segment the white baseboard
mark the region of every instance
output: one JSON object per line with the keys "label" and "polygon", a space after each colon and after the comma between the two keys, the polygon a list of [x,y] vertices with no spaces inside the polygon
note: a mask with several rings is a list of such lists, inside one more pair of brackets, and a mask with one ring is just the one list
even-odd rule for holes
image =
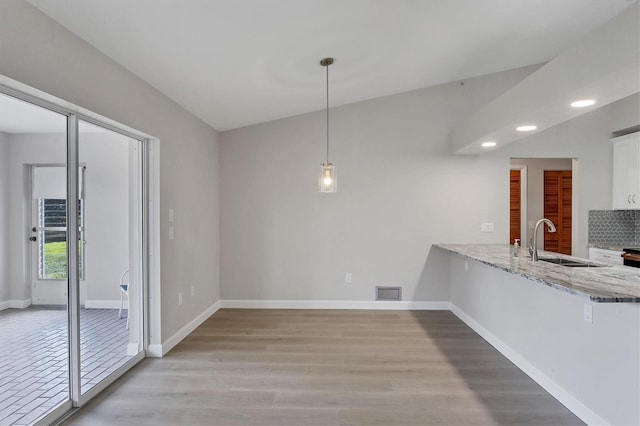
{"label": "white baseboard", "polygon": [[221,300],[221,308],[250,309],[356,309],[379,310],[450,310],[450,302],[446,301],[340,301],[322,300],[318,301],[308,300]]}
{"label": "white baseboard", "polygon": [[[120,309],[120,300],[86,300],[84,303],[84,307],[87,309]],[[128,302],[126,299],[124,302],[124,309],[128,309]]]}
{"label": "white baseboard", "polygon": [[153,344],[148,346],[148,357],[162,357],[192,332],[208,318],[220,309],[221,305],[220,300],[212,305],[168,339],[161,344]]}
{"label": "white baseboard", "polygon": [[8,308],[23,309],[29,307],[32,303],[31,299],[27,299],[23,300],[11,300],[0,302],[0,310],[6,309]]}
{"label": "white baseboard", "polygon": [[147,353],[147,357],[161,358],[163,356],[162,349],[162,344],[150,344],[148,347]]}
{"label": "white baseboard", "polygon": [[530,377],[573,413],[583,421],[589,425],[604,425],[608,424],[607,422],[561,387],[517,352],[455,305],[451,303],[451,311],[477,333],[526,374]]}

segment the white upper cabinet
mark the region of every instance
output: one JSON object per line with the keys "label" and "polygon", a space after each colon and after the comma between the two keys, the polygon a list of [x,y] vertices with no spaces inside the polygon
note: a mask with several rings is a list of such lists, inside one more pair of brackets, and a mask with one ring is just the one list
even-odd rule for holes
{"label": "white upper cabinet", "polygon": [[640,132],[631,134],[612,139],[613,145],[613,209],[640,209]]}

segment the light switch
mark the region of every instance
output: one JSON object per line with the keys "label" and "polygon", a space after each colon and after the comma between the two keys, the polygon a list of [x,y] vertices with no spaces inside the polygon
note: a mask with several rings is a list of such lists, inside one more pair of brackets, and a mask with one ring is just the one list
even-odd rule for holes
{"label": "light switch", "polygon": [[593,323],[593,309],[592,305],[586,304],[584,304],[584,321],[588,323]]}
{"label": "light switch", "polygon": [[481,223],[481,232],[494,232],[494,223]]}
{"label": "light switch", "polygon": [[168,217],[169,215],[168,219],[170,223],[174,222],[174,210],[173,208],[169,208],[169,212]]}
{"label": "light switch", "polygon": [[171,226],[169,228],[169,240],[173,240],[174,238],[174,228],[175,227]]}

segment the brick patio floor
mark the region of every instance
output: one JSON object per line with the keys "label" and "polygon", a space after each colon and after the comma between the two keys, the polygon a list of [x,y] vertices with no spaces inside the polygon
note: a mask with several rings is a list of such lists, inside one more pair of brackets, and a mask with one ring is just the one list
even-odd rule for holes
{"label": "brick patio floor", "polygon": [[[32,424],[69,398],[67,320],[66,308],[33,306],[25,309],[7,309],[0,312],[0,426]],[[83,394],[132,357],[127,356],[128,332],[126,328],[126,317],[119,320],[117,309],[81,309],[81,389]]]}

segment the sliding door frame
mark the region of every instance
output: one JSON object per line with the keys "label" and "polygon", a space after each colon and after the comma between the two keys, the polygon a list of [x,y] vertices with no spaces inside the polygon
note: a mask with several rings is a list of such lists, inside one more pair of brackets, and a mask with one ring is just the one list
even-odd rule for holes
{"label": "sliding door frame", "polygon": [[[69,385],[69,398],[45,417],[39,420],[37,424],[49,424],[69,414],[70,410],[84,405],[147,355],[151,336],[150,330],[159,329],[158,325],[151,325],[150,308],[150,280],[160,280],[156,273],[157,265],[150,266],[151,256],[158,251],[157,242],[152,237],[155,229],[157,212],[152,210],[152,201],[157,195],[157,160],[157,155],[151,153],[152,148],[157,144],[157,140],[87,115],[77,110],[72,109],[0,83],[0,93],[7,95],[66,116],[67,122],[67,206],[73,206],[78,198],[79,132],[79,120],[84,121],[112,131],[138,141],[142,150],[141,161],[142,185],[141,192],[142,222],[141,235],[142,249],[140,310],[142,351],[138,353],[99,383],[83,394],[81,387],[80,318],[80,310],[79,263],[78,259],[79,241],[78,217],[75,209],[67,208],[67,253],[68,311]],[[159,317],[153,319],[159,322]]]}
{"label": "sliding door frame", "polygon": [[78,253],[79,247],[78,243],[79,233],[78,229],[79,223],[78,213],[75,207],[79,196],[78,186],[79,144],[79,134],[78,119],[75,114],[68,114],[67,119],[67,184],[66,201],[67,245],[67,275],[68,297],[67,305],[68,319],[69,361],[69,383],[70,397],[74,406],[80,401],[81,387],[80,332],[80,289]]}

